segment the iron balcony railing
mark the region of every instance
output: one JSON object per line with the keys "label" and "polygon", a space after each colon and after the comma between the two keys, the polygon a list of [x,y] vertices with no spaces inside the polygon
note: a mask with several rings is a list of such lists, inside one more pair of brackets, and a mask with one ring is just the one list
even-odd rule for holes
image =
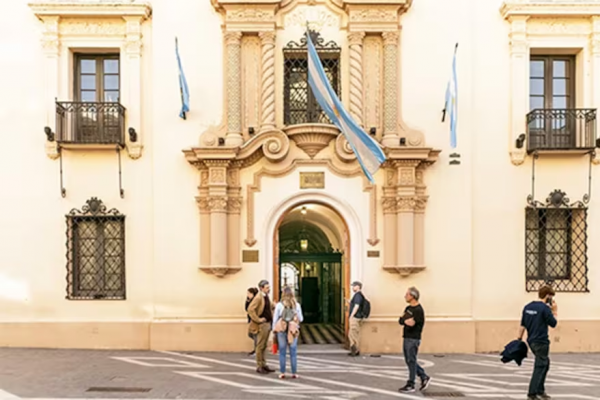
{"label": "iron balcony railing", "polygon": [[125,107],[116,102],[56,102],[56,128],[57,140],[59,143],[74,144],[110,144],[123,145],[125,142],[124,136],[125,132]]}
{"label": "iron balcony railing", "polygon": [[527,114],[528,133],[527,131],[527,148],[529,152],[544,150],[564,150],[593,149],[596,145],[596,109],[536,109]]}

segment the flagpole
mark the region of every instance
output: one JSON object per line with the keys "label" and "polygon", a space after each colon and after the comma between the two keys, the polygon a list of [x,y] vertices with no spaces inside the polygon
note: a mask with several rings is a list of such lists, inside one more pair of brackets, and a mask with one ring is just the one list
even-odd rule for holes
{"label": "flagpole", "polygon": [[[442,118],[441,122],[445,122],[446,111],[447,111],[446,107],[447,105],[445,101],[444,107],[442,111]],[[457,42],[456,42],[454,50],[453,57],[457,56],[456,55],[459,43]]]}

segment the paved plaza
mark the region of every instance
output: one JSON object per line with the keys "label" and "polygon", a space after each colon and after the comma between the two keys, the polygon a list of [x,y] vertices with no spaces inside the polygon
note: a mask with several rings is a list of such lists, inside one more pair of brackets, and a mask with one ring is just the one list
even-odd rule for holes
{"label": "paved plaza", "polygon": [[[501,364],[497,355],[484,354],[470,355],[423,355],[421,364],[434,379],[426,394],[401,394],[396,391],[406,380],[406,369],[401,355],[363,356],[354,359],[347,357],[343,351],[329,347],[301,346],[299,357],[299,380],[278,380],[276,373],[265,376],[256,374],[253,359],[244,354],[198,353],[143,351],[107,351],[16,349],[0,349],[0,400],[39,399],[286,399],[420,399],[427,398],[440,399],[453,398],[476,399],[525,399],[527,387],[532,368],[532,359],[527,359],[522,367]],[[600,400],[600,354],[554,354],[546,389],[556,400],[573,399]],[[277,367],[275,356],[269,355],[271,367]]]}

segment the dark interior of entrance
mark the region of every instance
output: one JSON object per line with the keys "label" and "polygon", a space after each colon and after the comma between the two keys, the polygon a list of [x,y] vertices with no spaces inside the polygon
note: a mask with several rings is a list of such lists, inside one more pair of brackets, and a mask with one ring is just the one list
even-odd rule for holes
{"label": "dark interior of entrance", "polygon": [[328,221],[327,215],[318,212],[320,206],[309,207],[303,206],[290,212],[281,223],[279,230],[279,290],[286,286],[293,288],[303,310],[304,320],[301,331],[300,342],[306,344],[340,344],[344,342],[344,279],[343,256],[339,234],[333,221]]}

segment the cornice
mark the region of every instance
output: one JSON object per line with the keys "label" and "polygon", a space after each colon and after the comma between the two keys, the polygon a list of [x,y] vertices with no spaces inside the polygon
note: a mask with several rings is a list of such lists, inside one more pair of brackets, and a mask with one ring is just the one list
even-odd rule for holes
{"label": "cornice", "polygon": [[500,8],[500,12],[505,19],[516,16],[541,17],[587,17],[596,15],[600,15],[600,0],[589,0],[582,2],[575,2],[571,0],[545,1],[537,1],[533,0],[528,2],[514,1],[505,1]]}
{"label": "cornice", "polygon": [[66,17],[113,17],[136,16],[143,18],[147,18],[151,16],[152,9],[150,3],[114,0],[98,3],[87,3],[76,1],[57,1],[53,2],[46,0],[44,1],[35,1],[28,4],[38,18],[53,16]]}

